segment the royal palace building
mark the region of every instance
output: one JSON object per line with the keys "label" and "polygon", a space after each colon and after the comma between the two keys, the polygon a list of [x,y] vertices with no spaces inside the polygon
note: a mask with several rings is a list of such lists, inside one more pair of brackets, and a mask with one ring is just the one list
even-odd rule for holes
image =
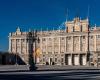
{"label": "royal palace building", "polygon": [[57,30],[45,31],[39,30],[41,31],[35,31],[23,32],[19,29],[21,28],[17,28],[16,32],[12,33],[9,33],[9,52],[11,52],[14,54],[15,54],[19,55],[26,64],[29,64],[29,55],[32,54],[35,64],[40,65],[71,65],[88,66],[100,66],[100,27],[96,27],[96,24],[94,27],[90,26],[89,20],[87,19],[81,20],[78,16],[71,21],[66,21],[65,24],[66,29],[64,30]]}

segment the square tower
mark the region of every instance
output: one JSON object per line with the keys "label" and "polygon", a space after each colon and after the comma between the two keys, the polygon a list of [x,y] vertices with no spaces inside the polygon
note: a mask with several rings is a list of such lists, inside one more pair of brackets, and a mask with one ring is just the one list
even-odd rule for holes
{"label": "square tower", "polygon": [[88,32],[89,24],[89,23],[88,19],[82,20],[81,21],[79,17],[77,17],[72,20],[74,21],[69,21],[65,23],[66,27],[66,31],[69,33],[74,32]]}

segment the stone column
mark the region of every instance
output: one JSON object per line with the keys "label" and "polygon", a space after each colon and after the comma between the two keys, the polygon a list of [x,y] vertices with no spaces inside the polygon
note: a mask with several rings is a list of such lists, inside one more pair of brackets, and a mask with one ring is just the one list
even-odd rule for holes
{"label": "stone column", "polygon": [[[65,48],[65,52],[66,52],[64,55],[64,65],[66,65],[66,57],[67,59],[66,55],[67,51],[68,51],[67,46],[67,36],[65,37],[66,39],[65,38],[66,43],[65,46],[66,44]],[[68,64],[68,61],[67,62]]]}
{"label": "stone column", "polygon": [[15,39],[15,53],[17,53],[17,39]]}
{"label": "stone column", "polygon": [[14,37],[15,41],[15,51],[14,52],[16,57],[15,62],[17,66],[17,61],[18,63],[17,58],[17,54],[18,56],[17,49],[17,39],[15,38]]}
{"label": "stone column", "polygon": [[42,53],[42,37],[41,39],[40,45],[41,49],[41,55]]}
{"label": "stone column", "polygon": [[64,55],[66,52],[66,35],[65,38],[65,48],[64,53],[65,51]]}
{"label": "stone column", "polygon": [[71,36],[72,40],[72,52],[74,52],[74,36]]}
{"label": "stone column", "polygon": [[59,55],[60,53],[60,38],[62,37],[59,37],[59,44],[58,42],[59,46]]}
{"label": "stone column", "polygon": [[71,52],[71,65],[73,65],[73,54]]}
{"label": "stone column", "polygon": [[54,37],[52,37],[52,54],[54,54]]}
{"label": "stone column", "polygon": [[68,44],[68,38],[66,36],[66,52],[68,52],[68,46],[67,48]]}
{"label": "stone column", "polygon": [[27,59],[24,60],[27,60],[27,65],[29,65],[28,59],[29,59],[29,56],[27,52],[27,39],[25,39],[25,57],[27,57]]}
{"label": "stone column", "polygon": [[98,67],[98,57],[97,59],[98,55],[97,57],[97,52],[94,52],[93,60],[95,68],[96,67]]}
{"label": "stone column", "polygon": [[86,45],[85,43],[86,48],[85,46],[85,51],[88,51],[88,43],[89,45],[88,40],[88,36],[86,36]]}
{"label": "stone column", "polygon": [[64,55],[67,51],[67,48],[66,50],[67,46],[67,40],[65,35],[65,51]]}
{"label": "stone column", "polygon": [[30,40],[26,41],[26,52],[28,56],[28,63],[30,66],[30,59],[29,54],[30,56],[29,49],[29,41]]}
{"label": "stone column", "polygon": [[25,38],[25,49],[26,49],[25,53],[27,54],[27,40]]}
{"label": "stone column", "polygon": [[28,41],[26,41],[26,52],[28,55]]}
{"label": "stone column", "polygon": [[94,35],[94,51],[96,51],[96,35]]}
{"label": "stone column", "polygon": [[48,38],[44,38],[46,39],[46,54],[48,54]]}
{"label": "stone column", "polygon": [[79,66],[80,64],[80,54],[78,54],[79,58]]}
{"label": "stone column", "polygon": [[10,40],[12,40],[9,36],[9,52],[12,52],[12,41]]}
{"label": "stone column", "polygon": [[81,36],[79,36],[79,51],[81,51]]}
{"label": "stone column", "polygon": [[94,66],[97,67],[98,65],[98,55],[96,51],[96,35],[94,35]]}
{"label": "stone column", "polygon": [[20,55],[22,52],[22,39],[20,39]]}
{"label": "stone column", "polygon": [[71,38],[72,44],[71,49],[72,47],[72,51],[70,52],[71,56],[71,65],[73,65],[73,54],[72,54],[74,51],[74,36],[70,36]]}

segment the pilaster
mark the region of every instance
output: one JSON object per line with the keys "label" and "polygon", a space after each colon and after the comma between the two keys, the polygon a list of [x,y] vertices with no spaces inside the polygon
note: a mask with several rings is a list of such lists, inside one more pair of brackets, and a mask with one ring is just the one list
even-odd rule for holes
{"label": "pilaster", "polygon": [[13,51],[12,50],[12,40],[9,36],[9,52]]}
{"label": "pilaster", "polygon": [[40,38],[40,50],[41,50],[40,54],[42,54],[42,38]]}
{"label": "pilaster", "polygon": [[94,51],[96,51],[96,34],[94,37]]}
{"label": "pilaster", "polygon": [[71,36],[72,40],[72,52],[74,52],[74,36]]}
{"label": "pilaster", "polygon": [[46,39],[46,54],[48,54],[48,38],[44,38]]}
{"label": "pilaster", "polygon": [[52,37],[52,54],[54,54],[54,37]]}
{"label": "pilaster", "polygon": [[81,46],[82,48],[81,43],[81,36],[79,36],[79,51],[81,51]]}
{"label": "pilaster", "polygon": [[59,55],[60,53],[60,36],[59,39],[59,44],[58,42],[59,46]]}
{"label": "pilaster", "polygon": [[66,53],[66,43],[67,39],[66,41],[66,35],[64,39],[65,39],[65,48],[64,52]]}
{"label": "pilaster", "polygon": [[88,47],[89,45],[88,40],[88,36],[86,36],[86,40],[85,51],[88,51]]}

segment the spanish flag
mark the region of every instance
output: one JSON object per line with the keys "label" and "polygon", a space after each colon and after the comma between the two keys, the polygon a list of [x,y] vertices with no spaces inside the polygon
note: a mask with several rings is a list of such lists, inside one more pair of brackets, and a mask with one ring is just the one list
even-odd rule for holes
{"label": "spanish flag", "polygon": [[40,56],[40,52],[41,52],[40,48],[36,48],[35,52],[35,56],[38,57]]}

